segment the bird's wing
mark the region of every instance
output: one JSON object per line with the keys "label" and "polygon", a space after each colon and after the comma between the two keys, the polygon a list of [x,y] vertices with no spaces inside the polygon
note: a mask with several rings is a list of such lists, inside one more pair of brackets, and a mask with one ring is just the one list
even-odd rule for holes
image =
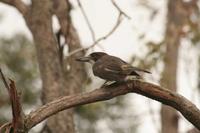
{"label": "bird's wing", "polygon": [[124,65],[122,65],[122,69],[125,71],[139,71],[148,73],[152,73],[148,71],[140,68],[134,67],[128,64]]}
{"label": "bird's wing", "polygon": [[120,74],[122,72],[118,70],[115,70],[108,68],[103,69],[108,72],[112,72],[118,74]]}
{"label": "bird's wing", "polygon": [[152,73],[146,70],[135,67],[132,66],[121,59],[117,57],[111,56],[109,59],[108,57],[106,62],[108,62],[105,65],[105,71],[108,71],[119,74],[125,74],[125,75],[133,73],[133,74],[139,72],[141,72]]}
{"label": "bird's wing", "polygon": [[132,69],[131,71],[131,66],[119,58],[112,56],[109,57],[111,58],[107,58],[105,59],[103,65],[104,63],[104,67],[105,71],[110,72],[112,72],[118,74],[123,74],[127,75],[127,74],[131,73]]}

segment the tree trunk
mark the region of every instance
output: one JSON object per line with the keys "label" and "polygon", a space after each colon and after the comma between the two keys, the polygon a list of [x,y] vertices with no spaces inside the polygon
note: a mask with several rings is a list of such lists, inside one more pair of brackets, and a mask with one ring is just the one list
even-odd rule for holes
{"label": "tree trunk", "polygon": [[[65,95],[73,94],[77,88],[81,88],[81,83],[85,79],[86,75],[83,65],[78,65],[73,61],[69,62],[73,71],[63,71],[66,70],[62,68],[60,60],[58,47],[57,41],[53,32],[52,25],[52,14],[55,7],[60,6],[55,4],[53,1],[45,0],[32,0],[32,6],[30,11],[26,18],[26,22],[32,33],[34,41],[36,45],[38,59],[41,77],[43,86],[42,93],[42,98],[43,104],[53,100],[58,97]],[[42,132],[55,133],[73,133],[75,132],[73,116],[73,110],[67,110],[53,116],[47,120],[47,124]],[[80,42],[76,31],[70,21],[70,28],[68,35],[65,35],[72,41],[68,42],[69,47],[80,48]],[[69,11],[64,13],[64,20],[68,21]],[[62,1],[66,7],[65,8],[66,10],[69,3],[65,1]],[[79,57],[84,52],[74,55]],[[77,75],[75,77],[69,78],[73,75]],[[74,58],[69,58],[70,61]],[[67,87],[69,89],[63,89]],[[60,27],[63,28],[68,28],[66,27]],[[63,20],[58,20],[61,21]]]}
{"label": "tree trunk", "polygon": [[[177,89],[177,78],[178,58],[179,46],[180,44],[182,29],[185,22],[186,17],[186,13],[187,13],[184,8],[184,4],[182,0],[169,0],[168,3],[168,7],[167,22],[165,39],[166,51],[164,57],[164,68],[162,77],[161,81],[161,85],[174,91],[178,90]],[[178,116],[176,111],[168,106],[164,105],[162,105],[161,110],[162,133],[177,133],[178,131]]]}

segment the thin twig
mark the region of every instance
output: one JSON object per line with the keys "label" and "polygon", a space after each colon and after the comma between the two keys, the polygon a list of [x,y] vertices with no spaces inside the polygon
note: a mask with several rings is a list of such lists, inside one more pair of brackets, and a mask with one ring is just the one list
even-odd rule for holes
{"label": "thin twig", "polygon": [[112,35],[116,30],[118,28],[122,21],[122,14],[120,11],[116,24],[114,26],[105,36],[101,37],[98,39],[91,45],[89,47],[77,49],[68,54],[67,58],[78,52],[85,50],[87,50],[94,47],[96,45],[100,42],[106,39]]}
{"label": "thin twig", "polygon": [[129,16],[123,11],[121,9],[116,3],[114,0],[111,0],[112,3],[119,12],[127,18],[130,19],[132,18]]}
{"label": "thin twig", "polygon": [[6,123],[0,126],[0,133],[3,133],[4,129],[5,130],[5,133],[6,133],[6,131],[9,131],[7,129],[11,127],[11,123],[9,122]]}
{"label": "thin twig", "polygon": [[0,72],[2,80],[7,90],[9,91],[9,86],[3,73],[0,67]]}
{"label": "thin twig", "polygon": [[115,31],[121,23],[122,19],[122,16],[124,16],[129,19],[130,19],[132,18],[128,16],[125,12],[121,10],[119,6],[118,6],[114,0],[111,0],[112,3],[117,10],[118,10],[119,14],[117,21],[115,25],[105,36],[101,37],[100,38],[96,40],[95,33],[92,27],[86,14],[84,9],[83,8],[82,4],[81,4],[80,0],[77,0],[79,6],[85,19],[88,26],[90,30],[92,37],[93,42],[94,40],[93,44],[85,48],[80,48],[73,51],[68,54],[67,58],[78,52],[80,52],[86,50],[87,50],[96,46],[99,42],[104,40],[108,38],[110,35],[111,37],[111,34],[115,32]]}
{"label": "thin twig", "polygon": [[96,39],[95,33],[90,22],[84,9],[81,2],[79,1],[81,0],[77,0],[79,6],[85,20],[91,33],[92,39],[94,43]]}

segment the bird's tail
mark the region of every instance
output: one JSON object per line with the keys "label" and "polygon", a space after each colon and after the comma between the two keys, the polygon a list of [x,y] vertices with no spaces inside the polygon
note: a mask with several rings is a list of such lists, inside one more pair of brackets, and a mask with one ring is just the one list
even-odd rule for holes
{"label": "bird's tail", "polygon": [[128,73],[132,75],[138,75],[137,72],[141,72],[150,73],[151,75],[151,72],[140,68],[134,67],[130,65],[124,65],[120,68],[122,68],[123,72]]}

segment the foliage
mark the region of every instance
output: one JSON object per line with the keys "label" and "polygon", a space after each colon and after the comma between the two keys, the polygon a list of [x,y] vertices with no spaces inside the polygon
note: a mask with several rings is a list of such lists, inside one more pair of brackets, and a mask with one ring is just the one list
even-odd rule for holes
{"label": "foliage", "polygon": [[[81,133],[100,133],[102,132],[111,131],[115,133],[120,133],[129,132],[133,133],[137,131],[137,128],[139,119],[134,116],[134,112],[130,113],[131,112],[127,112],[129,104],[125,103],[127,102],[126,97],[122,96],[105,102],[97,103],[96,103],[89,105],[83,106],[76,108],[77,116],[77,123],[78,131]],[[102,124],[100,123],[104,123],[106,127],[99,129],[98,126]]]}
{"label": "foliage", "polygon": [[[17,87],[20,91],[22,95],[22,102],[27,105],[34,105],[32,104],[37,102],[36,101],[38,98],[38,91],[40,87],[40,83],[38,77],[39,73],[38,72],[38,67],[36,61],[34,46],[32,42],[27,38],[23,35],[18,34],[10,38],[0,38],[0,61],[1,67],[5,75],[9,78],[13,79],[16,83]],[[7,104],[8,106],[9,101],[7,93],[5,88],[1,81],[0,84],[0,104],[1,110],[7,109],[1,107],[6,107]],[[5,115],[0,115],[3,116]]]}

